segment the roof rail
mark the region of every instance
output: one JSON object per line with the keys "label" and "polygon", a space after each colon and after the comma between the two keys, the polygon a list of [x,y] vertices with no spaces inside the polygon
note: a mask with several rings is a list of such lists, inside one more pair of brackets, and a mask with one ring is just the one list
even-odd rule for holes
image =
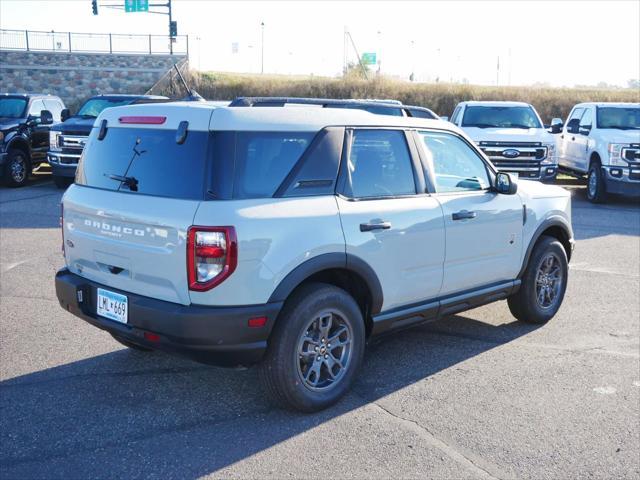
{"label": "roof rail", "polygon": [[[387,109],[392,116],[397,111],[399,115],[410,116],[419,116],[425,118],[431,118],[435,119],[439,118],[433,111],[425,107],[405,105],[397,100],[367,99],[338,99],[316,98],[284,97],[238,97],[230,103],[229,107],[280,107],[288,104],[307,105],[316,105],[325,108],[353,108],[366,110],[374,113],[387,114],[383,111]],[[416,115],[411,113],[419,111],[423,115]]]}

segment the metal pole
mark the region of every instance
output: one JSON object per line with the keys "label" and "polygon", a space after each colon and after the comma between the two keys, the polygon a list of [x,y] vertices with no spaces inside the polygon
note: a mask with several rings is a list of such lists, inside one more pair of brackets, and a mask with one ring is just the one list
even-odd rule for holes
{"label": "metal pole", "polygon": [[113,52],[112,45],[112,35],[113,34],[109,33],[109,46],[110,54],[114,53]]}
{"label": "metal pole", "polygon": [[68,32],[68,38],[69,48],[69,52],[73,51],[72,50],[71,40],[72,38],[71,32]]}
{"label": "metal pole", "polygon": [[26,47],[26,50],[29,51],[29,39],[28,30],[25,30]]}
{"label": "metal pole", "polygon": [[264,72],[264,22],[261,22],[261,74],[265,73]]}
{"label": "metal pole", "polygon": [[169,23],[169,30],[170,54],[173,55],[173,38],[171,35],[172,12],[172,7],[171,0],[168,0]]}
{"label": "metal pole", "polygon": [[[190,61],[189,50],[189,37],[187,34],[186,39],[186,47],[187,59],[189,59]],[[198,67],[200,67],[200,47],[198,47]],[[198,43],[200,46],[200,39],[198,36]]]}
{"label": "metal pole", "polygon": [[148,37],[149,39],[149,53],[151,56],[152,52],[152,40],[151,35],[150,33]]}

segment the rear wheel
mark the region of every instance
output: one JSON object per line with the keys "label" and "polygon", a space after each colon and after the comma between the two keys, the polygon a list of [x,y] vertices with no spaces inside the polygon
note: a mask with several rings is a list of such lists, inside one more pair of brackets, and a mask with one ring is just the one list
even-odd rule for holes
{"label": "rear wheel", "polygon": [[111,334],[114,339],[121,344],[131,349],[139,351],[148,352],[152,351],[152,349],[133,343],[118,336],[113,334]]}
{"label": "rear wheel", "polygon": [[587,190],[587,197],[590,202],[595,203],[603,203],[606,199],[606,188],[601,166],[599,162],[594,161],[591,165],[588,173]]}
{"label": "rear wheel", "polygon": [[361,364],[364,351],[365,332],[362,314],[355,300],[346,291],[331,285],[316,283],[300,287],[287,302],[271,336],[266,357],[260,367],[260,378],[268,394],[275,403],[282,407],[308,412],[318,411],[338,401],[349,389]]}
{"label": "rear wheel", "polygon": [[568,265],[567,256],[563,246],[557,239],[547,236],[542,236],[537,242],[523,276],[521,286],[517,293],[508,298],[508,305],[511,312],[516,318],[524,322],[540,324],[548,322],[557,312],[561,305],[566,289],[568,277]]}
{"label": "rear wheel", "polygon": [[21,150],[11,150],[8,155],[7,162],[5,166],[4,177],[5,183],[10,187],[23,187],[27,182],[31,173],[31,164],[27,154],[26,154]]}

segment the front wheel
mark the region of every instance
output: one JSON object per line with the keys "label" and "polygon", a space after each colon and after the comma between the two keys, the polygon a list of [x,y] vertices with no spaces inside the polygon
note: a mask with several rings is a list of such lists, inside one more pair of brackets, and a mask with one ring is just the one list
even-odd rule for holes
{"label": "front wheel", "polygon": [[594,162],[590,167],[588,175],[587,188],[587,199],[593,203],[603,203],[606,199],[606,193],[605,182],[603,176],[602,169],[599,163]]}
{"label": "front wheel", "polygon": [[567,256],[563,246],[557,239],[547,236],[541,236],[534,248],[522,279],[521,287],[517,293],[508,298],[508,305],[511,312],[517,319],[525,322],[539,324],[548,322],[558,311],[563,300],[567,285],[568,275],[568,265]]}
{"label": "front wheel", "polygon": [[27,155],[22,150],[11,150],[8,155],[7,162],[5,166],[4,179],[8,187],[20,187],[25,186],[31,173],[31,164]]}
{"label": "front wheel", "polygon": [[280,406],[305,412],[318,411],[336,402],[345,394],[352,384],[363,358],[365,339],[365,330],[362,314],[355,300],[344,290],[328,284],[314,283],[303,286],[287,301],[270,338],[266,358],[260,366],[260,377],[266,391],[273,401]]}

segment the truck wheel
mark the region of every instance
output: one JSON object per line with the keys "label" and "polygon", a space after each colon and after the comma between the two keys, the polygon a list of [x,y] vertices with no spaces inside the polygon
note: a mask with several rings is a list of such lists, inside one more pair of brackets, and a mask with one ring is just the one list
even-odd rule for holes
{"label": "truck wheel", "polygon": [[590,202],[595,203],[603,203],[606,199],[606,193],[605,184],[600,163],[598,162],[593,162],[590,167],[588,174],[587,189],[587,197]]}
{"label": "truck wheel", "polygon": [[59,189],[66,189],[72,182],[72,180],[66,177],[59,176],[53,175],[53,179],[55,186]]}
{"label": "truck wheel", "polygon": [[140,345],[138,345],[122,338],[113,334],[111,334],[114,339],[121,344],[131,349],[145,352],[149,352],[153,350]]}
{"label": "truck wheel", "polygon": [[31,173],[31,164],[27,155],[21,150],[14,149],[9,152],[6,165],[5,164],[4,178],[6,185],[13,188],[24,186],[27,182]]}
{"label": "truck wheel", "polygon": [[542,236],[535,246],[523,276],[521,286],[517,293],[508,298],[508,305],[511,312],[517,319],[529,323],[542,324],[548,322],[557,312],[561,306],[566,289],[568,277],[568,265],[567,256],[563,246],[557,239],[547,236]]}
{"label": "truck wheel", "polygon": [[344,290],[328,284],[312,283],[299,288],[285,304],[271,335],[265,359],[259,368],[261,382],[272,401],[282,407],[307,412],[317,411],[326,408],[339,400],[349,389],[362,362],[365,340],[365,330],[362,314],[355,300]]}

